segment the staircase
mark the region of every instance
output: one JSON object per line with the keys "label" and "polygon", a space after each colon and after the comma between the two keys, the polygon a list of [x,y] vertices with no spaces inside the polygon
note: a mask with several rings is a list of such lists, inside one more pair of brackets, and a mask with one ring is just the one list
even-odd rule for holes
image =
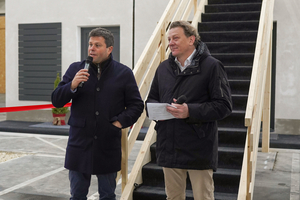
{"label": "staircase", "polygon": [[[257,34],[262,0],[208,0],[208,4],[205,8],[205,14],[202,14],[202,23],[199,23],[198,28],[202,41],[206,43],[212,55],[216,58],[223,62],[227,73],[232,91],[233,111],[231,115],[218,123],[219,127],[219,166],[217,172],[214,173],[215,195],[215,200],[232,200],[237,199],[246,135],[247,130],[244,125],[245,113],[247,98],[251,75]],[[145,165],[142,170],[143,184],[136,187],[133,193],[133,200],[166,200],[164,188],[164,180],[162,168],[156,164],[155,147],[155,143],[151,147],[151,162]],[[193,200],[193,198],[190,181],[187,178],[187,189],[186,194],[187,200]]]}

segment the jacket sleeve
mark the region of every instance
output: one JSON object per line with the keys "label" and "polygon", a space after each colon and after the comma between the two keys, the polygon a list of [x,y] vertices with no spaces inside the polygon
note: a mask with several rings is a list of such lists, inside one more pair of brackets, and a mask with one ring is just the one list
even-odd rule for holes
{"label": "jacket sleeve", "polygon": [[138,119],[143,111],[144,107],[144,103],[142,99],[141,98],[137,84],[134,76],[131,70],[129,69],[125,75],[124,76],[124,77],[126,81],[125,92],[124,96],[125,104],[126,109],[121,113],[118,115],[116,119],[112,120],[113,121],[118,120],[121,124],[123,128],[128,127],[134,124]]}
{"label": "jacket sleeve", "polygon": [[186,121],[191,123],[208,122],[217,120],[221,120],[231,114],[232,110],[232,106],[231,91],[228,80],[227,75],[221,62],[216,61],[212,67],[212,72],[211,70],[208,87],[208,92],[210,97],[210,101],[202,103],[196,103],[188,104],[190,118]]}
{"label": "jacket sleeve", "polygon": [[71,101],[71,100],[76,94],[77,93],[73,93],[70,88],[71,88],[71,83],[74,77],[76,72],[77,72],[74,68],[74,64],[72,64],[68,69],[63,77],[63,79],[59,84],[57,88],[52,92],[51,99],[53,106],[58,107],[62,107],[66,104]]}

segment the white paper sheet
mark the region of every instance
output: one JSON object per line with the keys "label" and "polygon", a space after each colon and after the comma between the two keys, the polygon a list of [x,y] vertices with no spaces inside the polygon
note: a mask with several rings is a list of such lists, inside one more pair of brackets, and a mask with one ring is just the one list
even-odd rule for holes
{"label": "white paper sheet", "polygon": [[149,118],[149,119],[154,120],[164,120],[171,119],[175,118],[171,113],[167,112],[166,107],[171,105],[167,103],[147,103],[147,107]]}

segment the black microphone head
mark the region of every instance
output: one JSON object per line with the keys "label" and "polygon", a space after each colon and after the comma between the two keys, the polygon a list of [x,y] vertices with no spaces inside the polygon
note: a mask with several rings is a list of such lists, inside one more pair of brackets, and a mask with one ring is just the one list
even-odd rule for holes
{"label": "black microphone head", "polygon": [[177,98],[176,104],[182,104],[186,102],[187,98],[185,95],[181,95],[181,96]]}
{"label": "black microphone head", "polygon": [[93,61],[93,57],[89,56],[88,56],[86,60],[87,63],[91,63]]}

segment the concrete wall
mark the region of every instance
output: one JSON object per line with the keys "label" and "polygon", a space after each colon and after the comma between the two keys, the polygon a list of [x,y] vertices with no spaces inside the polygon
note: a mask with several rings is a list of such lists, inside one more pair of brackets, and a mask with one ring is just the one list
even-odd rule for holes
{"label": "concrete wall", "polygon": [[0,14],[5,14],[5,0],[0,0]]}
{"label": "concrete wall", "polygon": [[275,0],[274,14],[274,18],[277,22],[277,46],[276,89],[275,119],[276,131],[277,133],[300,134],[300,86],[299,82],[300,72],[300,25],[300,0],[290,0],[286,1],[282,0]]}
{"label": "concrete wall", "polygon": [[[169,2],[169,0],[161,0],[163,1],[155,0],[136,0],[136,12],[135,25],[136,29],[135,34],[136,38],[135,41],[135,63],[137,62],[144,48],[152,34],[157,24]],[[145,31],[146,29],[150,30],[152,31]]]}
{"label": "concrete wall", "polygon": [[[79,0],[10,0],[6,2],[6,45],[7,49],[6,58],[10,60],[10,64],[6,66],[6,77],[10,77],[6,82],[6,102],[7,106],[14,106],[50,103],[46,102],[18,101],[18,23],[31,23],[62,22],[62,35],[63,39],[62,48],[62,72],[66,70],[70,63],[80,59],[80,28],[92,26],[120,26],[121,36],[120,40],[121,42],[121,61],[132,68],[132,0],[116,0],[112,1],[98,0],[81,1]],[[275,113],[276,133],[300,134],[300,111],[300,86],[297,79],[300,74],[300,61],[299,57],[300,39],[300,13],[299,15],[300,4],[300,0],[275,0],[274,18],[277,22],[277,55]],[[136,63],[161,16],[169,1],[170,0],[136,0],[135,27],[134,64]],[[45,118],[40,116],[42,112],[48,117],[50,110],[36,112],[8,113],[8,119],[35,121],[45,121]],[[3,7],[4,1],[0,0],[0,12]]]}
{"label": "concrete wall", "polygon": [[[62,22],[62,72],[63,74],[72,62],[80,60],[81,45],[80,42],[81,37],[80,32],[80,27],[109,26],[120,26],[120,61],[130,67],[132,67],[132,58],[133,2],[132,0],[116,0],[112,1],[102,0],[90,0],[86,1],[76,0],[25,0],[10,0],[6,2],[6,48],[6,60],[10,60],[9,64],[6,64],[6,77],[10,77],[6,82],[6,107],[13,106],[31,105],[46,104],[51,102],[31,101],[19,101],[18,98],[18,37],[18,24],[31,23],[41,23]],[[137,53],[134,63],[138,60],[138,56],[142,51],[169,1],[167,0],[163,1],[157,0],[148,1],[136,0],[136,5],[137,9],[136,16],[137,20],[135,30],[136,45],[135,50]],[[47,121],[51,120],[51,110],[42,110],[44,111],[7,113],[7,119],[14,120],[26,119],[26,121]],[[140,21],[141,18],[147,21]]]}
{"label": "concrete wall", "polygon": [[[37,23],[62,22],[62,72],[63,74],[72,62],[80,60],[80,28],[92,26],[120,26],[121,54],[121,61],[127,65],[131,65],[131,51],[127,51],[128,47],[130,50],[132,42],[130,38],[125,37],[132,34],[131,18],[132,8],[130,0],[106,1],[88,0],[90,1],[72,0],[67,1],[53,0],[31,0],[27,1],[17,0],[6,1],[6,24],[8,24],[6,28],[6,44],[7,48],[6,59],[11,61],[7,65],[6,77],[11,77],[7,79],[6,90],[6,106],[31,105],[50,103],[51,102],[29,101],[18,101],[18,24],[29,23]],[[49,111],[41,111],[39,115],[36,111],[31,115],[25,112],[15,113],[8,113],[7,118],[17,120],[21,117],[32,116],[31,121],[43,121],[47,120]],[[118,14],[122,11],[122,15]]]}
{"label": "concrete wall", "polygon": [[5,16],[3,15],[4,16],[0,16],[0,93],[5,93]]}
{"label": "concrete wall", "polygon": [[0,93],[5,93],[5,15],[4,17],[5,11],[5,0],[0,0]]}

